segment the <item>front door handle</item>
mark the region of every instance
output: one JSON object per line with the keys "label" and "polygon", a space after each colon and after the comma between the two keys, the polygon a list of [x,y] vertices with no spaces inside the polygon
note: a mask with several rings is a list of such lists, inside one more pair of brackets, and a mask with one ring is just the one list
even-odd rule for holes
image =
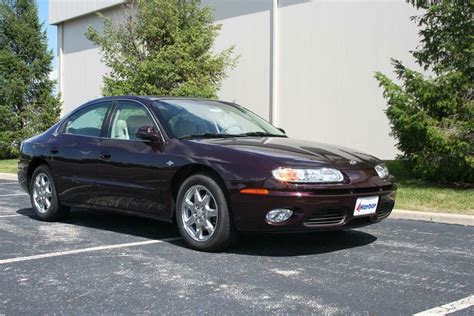
{"label": "front door handle", "polygon": [[111,158],[111,154],[106,152],[102,152],[100,155],[100,158],[104,160],[107,160]]}
{"label": "front door handle", "polygon": [[57,154],[59,151],[59,149],[55,147],[51,148],[50,149],[50,153],[53,154]]}

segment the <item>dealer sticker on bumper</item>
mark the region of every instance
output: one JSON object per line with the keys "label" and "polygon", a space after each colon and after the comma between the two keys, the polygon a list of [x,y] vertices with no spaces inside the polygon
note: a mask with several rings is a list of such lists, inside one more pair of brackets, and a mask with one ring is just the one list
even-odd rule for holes
{"label": "dealer sticker on bumper", "polygon": [[353,215],[356,216],[367,215],[374,214],[376,211],[379,199],[379,196],[374,196],[372,197],[367,197],[359,198],[357,199]]}

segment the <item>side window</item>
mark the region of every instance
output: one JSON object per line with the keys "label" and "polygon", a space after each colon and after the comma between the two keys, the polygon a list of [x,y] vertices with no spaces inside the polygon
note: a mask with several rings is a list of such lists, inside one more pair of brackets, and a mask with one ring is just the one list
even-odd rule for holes
{"label": "side window", "polygon": [[133,102],[119,102],[110,126],[109,136],[114,139],[141,140],[134,135],[140,127],[147,126],[151,126],[156,127],[152,118],[148,112],[143,106]]}
{"label": "side window", "polygon": [[100,136],[102,126],[106,115],[110,105],[110,103],[99,103],[101,104],[91,105],[84,109],[77,112],[70,117],[65,123],[62,129],[66,134],[80,135],[98,137]]}

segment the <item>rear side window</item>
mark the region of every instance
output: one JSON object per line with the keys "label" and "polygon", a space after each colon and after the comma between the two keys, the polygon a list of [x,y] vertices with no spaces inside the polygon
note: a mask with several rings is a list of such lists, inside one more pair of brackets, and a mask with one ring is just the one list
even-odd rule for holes
{"label": "rear side window", "polygon": [[67,134],[80,135],[86,136],[99,137],[101,133],[102,126],[106,115],[110,105],[110,103],[101,103],[99,104],[92,105],[75,113],[67,120],[62,128],[63,132]]}

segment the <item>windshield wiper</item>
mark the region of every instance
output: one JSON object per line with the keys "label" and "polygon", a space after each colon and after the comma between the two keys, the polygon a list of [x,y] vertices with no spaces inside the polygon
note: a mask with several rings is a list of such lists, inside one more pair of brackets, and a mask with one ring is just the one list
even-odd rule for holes
{"label": "windshield wiper", "polygon": [[261,132],[249,132],[241,134],[237,135],[239,136],[249,136],[266,137],[287,137],[286,135],[270,134],[271,133]]}
{"label": "windshield wiper", "polygon": [[201,134],[191,134],[178,137],[178,139],[188,139],[207,138],[227,138],[239,136],[240,135],[223,134],[205,133]]}

